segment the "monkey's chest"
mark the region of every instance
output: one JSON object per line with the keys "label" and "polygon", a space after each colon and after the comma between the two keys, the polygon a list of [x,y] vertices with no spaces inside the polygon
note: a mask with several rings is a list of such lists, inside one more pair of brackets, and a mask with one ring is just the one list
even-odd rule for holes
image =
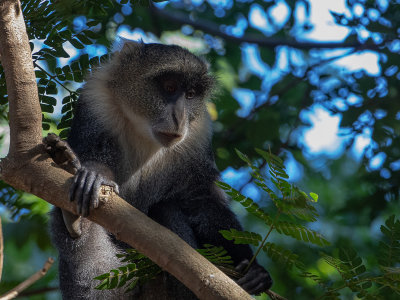
{"label": "monkey's chest", "polygon": [[139,171],[119,183],[121,196],[136,208],[147,214],[149,208],[164,199],[171,197],[171,192],[173,192],[175,184],[173,179],[170,174],[166,174],[165,172],[156,172],[150,176],[142,171]]}

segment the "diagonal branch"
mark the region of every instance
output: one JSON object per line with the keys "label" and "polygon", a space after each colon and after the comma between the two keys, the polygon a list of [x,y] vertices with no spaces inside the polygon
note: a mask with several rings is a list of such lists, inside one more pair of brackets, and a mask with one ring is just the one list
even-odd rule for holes
{"label": "diagonal branch", "polygon": [[[41,114],[37,89],[26,30],[18,0],[1,0],[0,5],[0,52],[2,65],[5,71],[9,98],[10,111],[11,145],[9,155],[0,162],[0,176],[2,180],[17,188],[36,195],[52,204],[76,214],[76,208],[68,199],[68,191],[72,182],[72,176],[65,171],[57,167],[48,156],[41,142]],[[107,195],[108,201],[102,203],[101,207],[93,211],[88,219],[102,226],[115,235],[117,239],[125,242],[147,256],[165,270],[173,275],[190,289],[201,299],[252,299],[249,295],[229,278],[176,235],[164,227],[155,222],[120,198],[114,193]]]}
{"label": "diagonal branch", "polygon": [[193,20],[186,14],[176,11],[171,12],[166,9],[159,9],[150,3],[150,11],[153,15],[174,23],[182,25],[189,25],[195,28],[216,36],[218,36],[228,41],[236,43],[249,43],[256,44],[260,46],[273,48],[279,46],[288,46],[294,48],[307,50],[310,49],[322,49],[351,48],[355,48],[359,50],[369,49],[370,50],[378,50],[384,43],[384,42],[378,45],[370,42],[365,43],[355,42],[350,43],[334,42],[301,42],[294,40],[266,37],[261,35],[251,34],[247,34],[241,37],[232,36],[224,32],[220,29],[220,25],[210,21],[202,19]]}
{"label": "diagonal branch", "polygon": [[16,298],[22,291],[26,289],[34,283],[40,279],[47,274],[47,272],[54,262],[54,259],[50,258],[48,258],[43,267],[38,271],[27,279],[5,294],[1,296],[0,295],[0,300],[8,300]]}

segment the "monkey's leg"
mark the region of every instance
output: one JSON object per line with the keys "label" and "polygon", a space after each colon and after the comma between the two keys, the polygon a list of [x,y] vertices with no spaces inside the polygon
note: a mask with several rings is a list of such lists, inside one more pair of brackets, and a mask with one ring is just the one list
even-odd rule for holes
{"label": "monkey's leg", "polygon": [[120,251],[110,238],[109,233],[99,225],[83,218],[81,223],[82,233],[78,238],[72,238],[65,225],[59,208],[55,207],[51,213],[51,232],[52,240],[59,253],[59,273],[60,289],[64,300],[123,299],[129,299],[128,295],[124,294],[124,289],[102,290],[96,290],[95,287],[102,281],[94,280],[94,278],[108,272],[121,266],[121,262],[116,256]]}
{"label": "monkey's leg", "polygon": [[[66,141],[60,139],[60,137],[53,133],[49,133],[43,140],[43,144],[45,145],[45,149],[52,158],[56,164],[71,174],[75,174],[81,167],[80,161]],[[81,234],[81,217],[64,210],[61,210],[64,223],[69,233],[72,238],[78,238]]]}

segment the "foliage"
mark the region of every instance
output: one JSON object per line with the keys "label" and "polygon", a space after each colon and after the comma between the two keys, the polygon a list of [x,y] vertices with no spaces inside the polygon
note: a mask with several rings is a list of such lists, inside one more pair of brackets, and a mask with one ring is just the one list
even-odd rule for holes
{"label": "foliage", "polygon": [[116,254],[121,260],[122,263],[129,262],[128,264],[114,269],[107,273],[100,275],[94,279],[102,281],[96,288],[100,290],[120,288],[126,285],[126,293],[132,290],[139,284],[143,284],[156,276],[162,272],[162,270],[148,258],[138,252],[134,249],[127,249],[125,254]]}
{"label": "foliage", "polygon": [[[100,275],[93,279],[101,281],[96,288],[100,290],[109,289],[120,288],[124,287],[126,292],[133,290],[136,286],[144,284],[158,275],[162,272],[162,269],[145,256],[134,249],[126,249],[125,253],[116,255],[121,259],[121,263],[127,263],[127,264]],[[223,271],[231,276],[240,278],[240,274],[234,271],[233,262],[225,249],[211,245],[205,244],[203,249],[197,249],[197,251]]]}
{"label": "foliage", "polygon": [[395,299],[400,293],[400,270],[399,266],[400,258],[400,221],[395,219],[394,214],[386,220],[385,225],[381,225],[381,231],[388,242],[381,241],[382,248],[379,259],[380,261],[380,272],[376,274],[367,271],[367,269],[363,261],[354,249],[350,247],[341,248],[338,257],[333,257],[322,253],[323,259],[330,265],[335,268],[340,275],[341,279],[332,286],[328,281],[310,272],[305,272],[301,275],[317,282],[325,291],[321,299],[341,299],[338,291],[345,288],[349,288],[358,298],[365,299]]}
{"label": "foliage", "polygon": [[[323,202],[319,203],[320,222],[314,222],[334,245],[351,244],[358,252],[368,269],[375,270],[385,265],[377,254],[380,250],[393,248],[389,238],[382,245],[370,231],[390,214],[399,214],[399,156],[400,152],[399,101],[400,87],[398,38],[400,5],[395,0],[383,1],[346,0],[343,10],[333,9],[326,22],[338,24],[337,31],[346,31],[345,40],[340,44],[355,44],[345,50],[320,49],[321,42],[316,41],[307,46],[303,42],[320,24],[314,24],[313,16],[318,10],[319,1],[168,1],[156,7],[175,19],[170,19],[158,13],[151,7],[139,6],[136,1],[22,0],[22,6],[31,45],[43,115],[43,129],[61,132],[64,139],[68,134],[74,106],[84,79],[106,57],[95,49],[108,49],[120,28],[143,30],[148,36],[167,43],[170,36],[191,49],[193,41],[201,43],[200,51],[211,63],[211,69],[220,79],[221,87],[215,97],[214,147],[217,164],[221,170],[240,165],[240,160],[232,150],[237,147],[247,154],[252,162],[257,153],[252,148],[270,148],[288,163],[296,164],[298,176],[296,184],[307,190],[317,191]],[[296,247],[298,240],[322,246],[326,243],[306,223],[317,216],[311,211],[305,215],[299,204],[286,201],[277,201],[273,208],[288,212],[281,213],[282,221],[274,223],[274,232],[291,237],[285,244],[285,249],[295,251],[306,265],[313,263],[318,256],[314,248]],[[28,224],[24,228],[31,237],[43,225],[48,209],[38,201],[2,183],[0,187],[1,210],[13,220]],[[340,138],[336,142],[345,144],[334,154],[327,149],[315,152],[310,145],[304,142],[304,134],[314,125],[309,113],[316,109],[321,107],[340,120]],[[316,297],[316,288],[308,281],[299,283],[295,274],[271,265],[277,291],[289,298],[312,299]],[[269,215],[258,209],[261,203],[247,200],[245,196],[241,201],[249,214],[243,221],[250,230],[259,220],[269,226],[273,224],[276,211],[267,209]],[[352,60],[362,53],[376,54],[377,72],[361,69],[354,70],[335,64],[342,58]],[[2,124],[8,120],[7,90],[2,66],[0,66],[0,117]],[[263,183],[259,180],[232,182],[232,194]],[[262,46],[242,42],[250,35],[272,43]],[[12,280],[21,281],[16,269],[10,269],[1,286]],[[326,268],[315,267],[312,272],[325,278],[330,275]],[[251,18],[256,13],[270,27],[261,27]],[[9,234],[5,236],[7,244],[15,244],[19,234]],[[364,141],[367,145],[360,154],[354,155],[354,150]],[[269,188],[283,198],[281,191],[273,183]],[[229,38],[208,29],[220,28]],[[256,63],[255,69],[249,58],[250,51]],[[310,194],[306,203],[312,204],[314,197]],[[238,91],[247,92],[246,97],[238,96]],[[245,97],[250,103],[249,107],[243,106]],[[375,58],[366,58],[365,65]],[[47,233],[43,232],[43,239],[48,240]],[[381,164],[376,164],[377,158],[381,158]],[[6,228],[16,225],[8,222]]]}
{"label": "foliage", "polygon": [[229,240],[233,240],[238,244],[251,244],[259,247],[249,265],[250,265],[261,249],[270,257],[273,262],[286,269],[296,266],[302,272],[301,276],[314,280],[324,289],[324,293],[320,298],[325,299],[341,299],[339,291],[347,287],[361,299],[380,299],[400,293],[400,270],[398,266],[400,262],[400,221],[393,215],[386,220],[385,225],[381,225],[381,231],[388,242],[381,241],[381,254],[379,258],[380,266],[380,274],[371,274],[363,263],[361,258],[352,247],[344,247],[339,249],[339,256],[335,257],[325,254],[321,254],[326,263],[335,268],[341,276],[341,280],[330,285],[327,281],[316,275],[305,270],[305,265],[299,258],[299,256],[280,246],[266,241],[274,228],[278,233],[287,235],[303,241],[313,243],[319,246],[326,246],[330,243],[316,232],[309,230],[304,226],[278,220],[282,216],[286,215],[294,219],[311,222],[316,221],[317,213],[312,203],[318,201],[318,195],[310,192],[310,197],[298,188],[288,183],[288,177],[282,160],[278,157],[261,149],[255,149],[266,160],[270,179],[278,193],[268,186],[258,167],[254,165],[246,155],[237,150],[236,151],[240,158],[248,164],[252,171],[252,175],[257,185],[267,192],[277,209],[275,216],[267,217],[267,213],[260,208],[252,199],[244,196],[227,184],[222,182],[216,183],[222,188],[236,201],[243,205],[253,215],[267,224],[270,228],[264,239],[257,233],[245,231],[239,231],[232,229],[228,231],[224,230],[220,233]]}
{"label": "foliage", "polygon": [[209,244],[205,244],[204,247],[206,248],[202,249],[197,249],[197,251],[211,262],[216,265],[218,266],[222,266],[227,267],[232,266],[233,262],[230,256],[225,254],[227,254],[227,251],[221,247],[217,247]]}
{"label": "foliage", "polygon": [[[268,185],[259,168],[252,163],[248,156],[236,149],[238,155],[252,170],[251,174],[256,185],[266,192],[276,208],[276,215],[270,215],[259,207],[251,198],[244,196],[228,184],[223,182],[217,182],[217,185],[223,189],[233,200],[239,202],[250,213],[263,222],[270,228],[264,239],[257,233],[245,231],[238,231],[233,229],[220,231],[223,236],[229,240],[233,240],[238,244],[251,244],[258,247],[255,256],[262,250],[275,261],[283,262],[283,266],[302,265],[301,261],[297,260],[298,256],[283,248],[272,243],[265,242],[273,230],[281,234],[306,242],[321,246],[329,245],[328,241],[318,233],[297,222],[311,222],[316,221],[317,211],[313,205],[318,196],[314,193],[309,196],[298,188],[287,181],[289,177],[286,172],[282,161],[279,157],[260,149],[255,149],[265,160],[267,164],[270,180],[274,187],[275,191]],[[291,222],[284,221],[287,218],[291,218]],[[252,258],[251,262],[253,262],[255,257]]]}

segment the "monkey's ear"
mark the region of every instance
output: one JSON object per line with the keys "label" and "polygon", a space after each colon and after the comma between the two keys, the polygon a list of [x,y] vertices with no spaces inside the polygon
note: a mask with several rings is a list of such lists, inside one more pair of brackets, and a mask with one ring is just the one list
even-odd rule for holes
{"label": "monkey's ear", "polygon": [[136,41],[124,38],[120,36],[119,35],[113,44],[112,48],[113,52],[119,52],[125,54],[134,53],[139,49],[141,48],[143,44],[143,40]]}
{"label": "monkey's ear", "polygon": [[140,41],[128,41],[130,42],[125,42],[120,52],[126,54],[134,53],[138,51],[138,50],[142,48],[143,43]]}

